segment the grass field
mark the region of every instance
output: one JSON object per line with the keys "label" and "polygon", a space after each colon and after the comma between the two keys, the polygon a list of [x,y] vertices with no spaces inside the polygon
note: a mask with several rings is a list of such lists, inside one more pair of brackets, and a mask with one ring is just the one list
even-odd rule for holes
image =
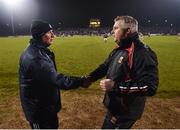
{"label": "grass field", "polygon": [[[140,122],[135,125],[135,128],[147,128],[144,126],[149,126],[148,128],[180,128],[177,122],[176,125],[170,124],[168,125],[164,119],[168,113],[172,115],[167,115],[167,117],[176,118],[180,119],[180,86],[179,88],[180,80],[180,52],[179,54],[180,46],[180,40],[175,36],[156,36],[152,37],[144,37],[143,41],[149,45],[156,53],[158,57],[159,63],[159,75],[160,83],[157,95],[155,98],[150,98],[150,103],[147,105],[153,108],[151,109],[147,109],[143,117],[153,121],[150,126],[145,122]],[[0,128],[28,128],[27,122],[25,120],[19,103],[18,68],[19,57],[22,52],[27,45],[30,37],[12,37],[10,38],[0,38],[0,108]],[[54,42],[51,48],[54,52],[56,56],[56,60],[58,71],[65,74],[70,75],[80,76],[85,75],[96,68],[99,64],[103,62],[115,45],[111,37],[106,45],[103,41],[103,37],[77,36],[73,37],[65,37],[61,38],[57,37]],[[96,83],[92,84],[90,88],[86,89],[80,89],[62,92],[63,109],[60,115],[61,116],[61,128],[100,128],[103,119],[104,109],[101,103],[103,98],[103,93],[98,87],[99,82],[97,81]],[[158,108],[158,106],[165,110],[162,116],[157,117],[157,122],[153,122],[156,118],[151,115],[153,110]],[[74,117],[70,116],[75,113],[81,113]],[[77,122],[71,120],[80,120]],[[180,121],[174,119],[175,122]],[[93,121],[92,125],[89,123]],[[155,106],[152,104],[158,104]],[[79,110],[80,106],[82,109]],[[90,106],[93,110],[89,108]],[[163,107],[167,107],[167,109]],[[67,120],[69,124],[67,124]],[[165,106],[168,105],[169,107]]]}

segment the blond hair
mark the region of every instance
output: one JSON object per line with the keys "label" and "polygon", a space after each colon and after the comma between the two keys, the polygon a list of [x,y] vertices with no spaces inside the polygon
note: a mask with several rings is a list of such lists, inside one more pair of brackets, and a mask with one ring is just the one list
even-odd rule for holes
{"label": "blond hair", "polygon": [[134,18],[131,16],[118,16],[114,19],[114,23],[115,22],[119,21],[123,29],[128,29],[128,27],[131,31],[132,32],[137,32],[138,30],[138,21]]}

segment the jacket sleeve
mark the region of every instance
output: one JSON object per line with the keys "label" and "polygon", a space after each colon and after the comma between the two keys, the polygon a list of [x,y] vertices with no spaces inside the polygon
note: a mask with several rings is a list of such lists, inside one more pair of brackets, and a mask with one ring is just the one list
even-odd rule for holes
{"label": "jacket sleeve", "polygon": [[114,51],[112,51],[109,56],[104,62],[104,63],[100,65],[93,71],[89,74],[90,77],[93,82],[97,81],[99,79],[104,77],[105,76],[106,76],[108,69],[109,64],[112,59],[112,57],[114,53]]}
{"label": "jacket sleeve", "polygon": [[115,83],[115,85],[114,89],[116,89],[116,91],[120,91],[122,95],[123,94],[133,94],[145,96],[152,96],[156,94],[157,88],[159,83],[158,74],[158,63],[156,55],[152,50],[149,50],[142,53],[139,53],[139,54],[136,59],[138,61],[134,62],[136,63],[133,77],[131,81]]}
{"label": "jacket sleeve", "polygon": [[82,81],[80,77],[66,76],[62,74],[58,74],[53,64],[51,64],[48,60],[44,59],[40,59],[32,64],[32,74],[35,80],[40,83],[47,86],[47,85],[51,86],[55,86],[59,88],[60,89],[72,89],[77,88],[82,85]]}

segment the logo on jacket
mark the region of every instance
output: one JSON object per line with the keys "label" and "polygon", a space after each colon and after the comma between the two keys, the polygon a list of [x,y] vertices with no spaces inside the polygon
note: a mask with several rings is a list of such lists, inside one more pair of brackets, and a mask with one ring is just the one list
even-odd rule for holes
{"label": "logo on jacket", "polygon": [[122,63],[122,60],[125,58],[121,56],[118,61],[118,63]]}

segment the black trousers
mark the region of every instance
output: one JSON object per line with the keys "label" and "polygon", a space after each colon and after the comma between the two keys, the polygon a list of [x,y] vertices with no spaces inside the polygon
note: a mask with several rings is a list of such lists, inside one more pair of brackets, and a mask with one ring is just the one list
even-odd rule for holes
{"label": "black trousers", "polygon": [[33,122],[29,122],[30,125],[32,129],[58,129],[59,124],[58,121],[57,112],[56,114],[50,115],[43,115],[40,117],[39,118],[37,121]]}
{"label": "black trousers", "polygon": [[106,116],[104,120],[104,122],[102,128],[103,129],[130,129],[136,121],[137,120],[126,119],[122,119],[112,116],[110,112],[107,112]]}

